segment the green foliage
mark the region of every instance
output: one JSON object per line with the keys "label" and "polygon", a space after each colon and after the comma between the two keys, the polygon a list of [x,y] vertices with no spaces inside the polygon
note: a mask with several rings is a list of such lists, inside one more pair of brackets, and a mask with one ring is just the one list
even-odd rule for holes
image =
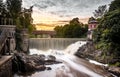
{"label": "green foliage", "polygon": [[71,20],[69,24],[65,24],[64,26],[57,26],[53,29],[56,31],[56,37],[60,37],[63,38],[61,37],[68,38],[77,38],[81,37],[86,36],[88,28],[88,26],[86,23],[85,25],[81,23],[80,23],[78,18],[73,18],[75,19]]}
{"label": "green foliage", "polygon": [[109,56],[116,59],[116,58],[120,58],[120,9],[119,9],[109,12],[105,15],[104,16],[101,20],[99,24],[97,29],[95,30],[94,35],[95,39],[94,40],[97,44],[97,48],[102,50],[104,51],[103,53],[107,55],[105,56]]}
{"label": "green foliage", "polygon": [[[29,9],[25,9],[25,7],[23,10],[22,5],[22,0],[6,0],[5,4],[6,8],[5,6],[3,10],[2,9],[3,13],[2,16],[4,16],[4,13],[6,18],[10,18],[13,19],[14,25],[16,25],[17,30],[20,30],[24,28],[28,29],[30,35],[31,33],[35,28],[32,24],[33,19],[32,18],[31,13],[32,15],[32,10],[33,6],[32,5]],[[0,3],[1,5],[1,0]]]}
{"label": "green foliage", "polygon": [[103,6],[99,6],[97,10],[94,11],[96,12],[93,12],[95,18],[101,18],[103,15],[104,17],[104,15],[107,11],[107,6],[105,5],[101,5]]}
{"label": "green foliage", "polygon": [[90,17],[88,21],[88,23],[91,21],[97,20],[93,17]]}
{"label": "green foliage", "polygon": [[109,11],[113,11],[117,9],[120,9],[120,0],[116,0],[112,1],[110,6]]}
{"label": "green foliage", "polygon": [[63,31],[62,33],[63,28],[62,30],[63,27],[61,26],[57,26],[53,29],[56,31],[56,37],[60,37],[59,38],[63,36]]}
{"label": "green foliage", "polygon": [[109,10],[110,11],[106,13],[108,14],[106,14],[101,18],[100,18],[98,27],[97,28],[94,32],[94,38],[95,36],[94,41],[96,44],[96,48],[101,50],[103,51],[102,55],[102,59],[104,56],[104,60],[107,60],[107,57],[110,63],[108,64],[112,65],[111,64],[116,66],[120,66],[120,61],[119,63],[120,55],[120,0],[114,0],[111,4]]}
{"label": "green foliage", "polygon": [[116,62],[115,65],[115,66],[119,66],[120,68],[120,62]]}
{"label": "green foliage", "polygon": [[22,0],[6,0],[7,9],[11,14],[13,17],[17,18],[19,15],[22,9]]}

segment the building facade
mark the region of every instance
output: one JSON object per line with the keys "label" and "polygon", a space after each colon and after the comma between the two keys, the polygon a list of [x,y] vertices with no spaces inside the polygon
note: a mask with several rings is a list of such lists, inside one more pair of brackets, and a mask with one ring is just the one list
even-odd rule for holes
{"label": "building facade", "polygon": [[95,28],[96,30],[98,23],[94,18],[93,20],[89,20],[88,25],[88,32],[87,36],[88,40],[92,40],[93,38],[93,32]]}

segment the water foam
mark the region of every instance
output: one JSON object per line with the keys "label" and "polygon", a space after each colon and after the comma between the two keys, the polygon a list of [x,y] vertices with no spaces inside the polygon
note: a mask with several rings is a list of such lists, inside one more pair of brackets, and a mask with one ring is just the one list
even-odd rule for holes
{"label": "water foam", "polygon": [[[39,50],[35,49],[30,49],[30,54],[44,54],[48,55],[48,54],[56,56],[56,58],[61,60],[66,63],[71,67],[80,72],[82,72],[91,76],[92,77],[103,77],[99,75],[100,74],[95,73],[84,66],[73,61],[74,59],[72,54],[74,54],[79,48],[80,47],[84,45],[85,43],[86,45],[86,41],[79,41],[75,43],[70,45],[64,50],[54,50],[50,49],[46,51]],[[59,68],[58,70],[60,73],[60,69],[62,73],[66,74],[70,75],[67,77],[75,77],[70,73],[68,74],[68,73],[70,69],[68,68],[64,69],[66,68],[63,69]],[[66,67],[67,67],[67,65],[63,65]]]}
{"label": "water foam", "polygon": [[64,51],[70,54],[74,54],[76,52],[78,51],[76,50],[80,49],[78,48],[84,45],[85,43],[86,45],[86,41],[79,41],[77,42],[72,44],[67,47]]}

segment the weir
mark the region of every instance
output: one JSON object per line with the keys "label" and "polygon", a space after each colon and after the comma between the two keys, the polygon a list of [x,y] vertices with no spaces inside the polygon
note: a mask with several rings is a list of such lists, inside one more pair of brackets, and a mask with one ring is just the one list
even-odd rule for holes
{"label": "weir", "polygon": [[34,49],[45,50],[52,49],[63,50],[64,49],[69,45],[78,41],[86,41],[86,38],[32,38],[31,37],[30,42],[29,46],[30,44],[30,49]]}

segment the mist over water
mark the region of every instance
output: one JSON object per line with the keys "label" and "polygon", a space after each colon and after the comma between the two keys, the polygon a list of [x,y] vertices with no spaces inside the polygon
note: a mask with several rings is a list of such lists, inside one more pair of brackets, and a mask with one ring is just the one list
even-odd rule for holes
{"label": "mist over water", "polygon": [[[67,44],[68,46],[64,49],[62,48],[61,50],[59,49],[60,50],[56,49],[50,49],[50,48],[47,50],[40,50],[38,47],[38,49],[32,46],[37,46],[35,45],[30,45],[35,49],[30,49],[30,55],[35,54],[39,54],[52,55],[56,56],[57,60],[59,60],[63,62],[62,64],[54,65],[50,65],[50,66],[52,69],[52,71],[49,71],[49,72],[51,75],[51,77],[78,77],[78,75],[72,73],[70,68],[68,67],[70,67],[76,71],[79,72],[83,73],[83,76],[84,74],[89,76],[84,76],[85,77],[102,77],[102,76],[92,71],[84,66],[79,64],[80,63],[74,62],[77,60],[74,58],[77,58],[73,55],[79,48],[80,47],[85,44],[86,44],[86,41],[79,41],[75,42],[73,41],[76,41],[74,40],[70,40],[72,41],[74,42],[74,43],[73,43],[69,45]],[[53,45],[57,47],[61,47],[61,45],[67,45],[63,44],[63,43],[67,43],[69,43],[68,41],[66,42],[65,41],[61,43],[60,41],[62,40],[53,40],[56,41],[54,42],[53,41],[52,39],[52,43],[54,43],[54,44]],[[48,71],[44,71],[42,72],[33,74],[32,77],[38,77],[38,75],[42,74],[42,76],[40,77],[47,77],[50,75],[47,75]],[[42,43],[43,43],[47,44],[44,42],[48,42],[46,43],[49,44],[48,41],[42,41]],[[64,76],[59,76],[62,74]],[[39,43],[41,43],[41,42],[40,40]],[[49,47],[52,45],[48,46]],[[34,44],[33,42],[32,44]],[[81,75],[80,77],[82,77]]]}

